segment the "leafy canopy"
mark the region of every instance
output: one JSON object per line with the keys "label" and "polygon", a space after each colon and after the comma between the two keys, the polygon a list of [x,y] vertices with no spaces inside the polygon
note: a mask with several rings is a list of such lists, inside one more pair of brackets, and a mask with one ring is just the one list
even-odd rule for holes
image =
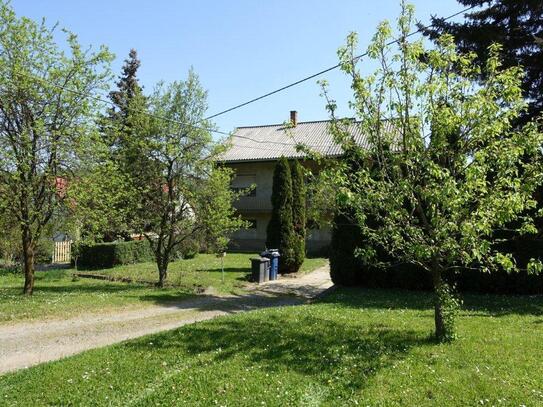
{"label": "leafy canopy", "polygon": [[[333,182],[337,190],[339,207],[354,208],[354,216],[369,244],[358,249],[358,254],[365,263],[373,265],[382,263],[375,254],[382,248],[396,262],[415,264],[432,273],[436,294],[436,337],[450,340],[453,314],[447,315],[446,308],[454,302],[449,289],[441,278],[443,271],[460,267],[479,267],[489,272],[499,267],[512,272],[516,267],[512,258],[495,250],[493,233],[517,220],[520,233],[531,233],[536,231],[528,210],[535,207],[534,192],[543,180],[541,149],[543,137],[533,122],[520,129],[512,125],[527,107],[521,89],[523,73],[520,67],[503,68],[500,58],[501,47],[493,44],[489,49],[489,58],[483,66],[477,65],[475,53],[459,54],[450,35],[441,37],[434,48],[425,49],[423,40],[408,42],[408,34],[412,30],[413,8],[402,3],[403,11],[398,21],[398,33],[394,33],[388,22],[381,23],[368,49],[368,58],[378,64],[378,70],[364,77],[360,71],[361,61],[356,58],[357,36],[350,34],[347,45],[339,50],[342,70],[352,79],[353,99],[351,103],[362,131],[369,138],[369,148],[362,148],[356,145],[345,120],[333,120],[331,131],[347,153],[354,153],[363,164],[355,168],[345,161],[330,167],[326,174],[327,182]],[[335,118],[336,104],[329,96],[324,82],[323,87],[331,116]],[[534,258],[528,266],[531,272],[541,270],[541,264]],[[399,40],[398,45],[388,45],[395,35]],[[485,81],[478,82],[483,72]]]}

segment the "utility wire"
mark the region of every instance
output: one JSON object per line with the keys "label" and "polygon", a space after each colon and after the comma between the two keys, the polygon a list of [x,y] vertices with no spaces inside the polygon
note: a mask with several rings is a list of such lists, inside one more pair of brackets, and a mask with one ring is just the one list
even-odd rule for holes
{"label": "utility wire", "polygon": [[[291,83],[272,91],[252,99],[229,108],[209,116],[204,119],[207,120],[217,117],[253,103],[273,95],[317,77],[336,69],[340,67],[341,63],[325,69],[306,77]],[[475,4],[460,11],[439,20],[442,21],[446,21],[470,10],[476,7]],[[420,27],[420,28],[406,35],[404,39],[408,38],[434,26],[434,24],[429,24],[429,25]],[[365,52],[353,58],[353,62],[357,61],[369,53]],[[398,43],[402,40],[400,39],[390,41],[385,45],[389,46]]]}
{"label": "utility wire", "polygon": [[[258,101],[293,87],[338,68],[342,65],[337,64],[284,86],[260,96],[234,106],[207,117],[201,121],[209,120]],[[85,97],[110,106],[116,106],[112,101],[96,96],[78,91],[29,74],[18,72],[17,75],[23,76],[43,82],[57,88],[80,96]],[[140,109],[137,112],[144,114],[157,119],[167,121],[173,123],[211,132],[227,136],[231,136],[232,134],[218,130],[176,120],[159,115]],[[263,141],[244,136],[235,135],[235,137],[252,141],[257,143],[268,144],[275,144],[289,146],[295,146],[298,144],[272,141]],[[445,21],[467,12],[477,6],[473,5],[439,20]],[[418,29],[406,35],[403,39],[408,38],[434,26],[434,24],[429,24]],[[369,53],[365,52],[353,58],[353,62],[357,61]],[[398,43],[402,40],[400,39],[390,41],[385,45],[389,46]],[[240,147],[248,147],[246,146],[237,146]]]}
{"label": "utility wire", "polygon": [[[20,72],[16,72],[15,75],[23,76],[35,80],[45,83],[58,89],[66,91],[79,96],[88,98],[101,103],[115,107],[116,106],[113,101],[102,98],[91,94],[87,94],[52,82],[42,78],[29,74]],[[185,125],[197,129],[204,130],[223,135],[229,136],[232,134],[211,128],[208,128],[185,122],[183,122],[163,116],[152,113],[142,109],[133,109],[135,111],[157,119],[181,125]]]}

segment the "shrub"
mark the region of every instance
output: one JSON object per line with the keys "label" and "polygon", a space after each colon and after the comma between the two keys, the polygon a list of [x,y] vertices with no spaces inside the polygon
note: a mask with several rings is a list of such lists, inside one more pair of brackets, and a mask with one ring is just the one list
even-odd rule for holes
{"label": "shrub", "polygon": [[[354,225],[350,224],[344,215],[336,216],[332,236],[330,260],[331,276],[334,283],[346,286],[361,286],[371,288],[393,288],[431,291],[433,286],[429,273],[417,266],[402,264],[385,269],[365,266],[354,256],[355,249],[363,245],[363,239],[359,231]],[[461,269],[456,272],[449,272],[443,277],[446,281],[454,285],[457,291],[502,294],[522,294],[526,295],[543,294],[543,274],[535,275],[522,271],[515,273],[508,273],[504,271],[497,271],[490,273],[469,269]],[[513,253],[519,265],[524,268],[530,255],[539,248],[539,254],[543,248],[543,240],[533,240],[528,243],[513,247]]]}
{"label": "shrub", "polygon": [[77,264],[78,268],[86,268],[90,269],[105,268],[109,268],[116,265],[140,263],[141,262],[153,261],[154,257],[147,241],[140,241],[117,242],[107,243],[103,243],[92,245],[80,245],[74,250],[74,254],[77,258]]}
{"label": "shrub", "polygon": [[339,285],[352,286],[360,284],[361,280],[361,276],[360,271],[362,266],[360,261],[355,256],[355,250],[359,245],[362,239],[360,229],[350,221],[347,215],[343,214],[337,214],[334,219],[330,247],[330,268],[332,281]]}
{"label": "shrub", "polygon": [[190,239],[184,244],[183,245],[179,250],[180,257],[183,259],[191,259],[195,258],[198,254],[200,249],[200,245],[197,239]]}

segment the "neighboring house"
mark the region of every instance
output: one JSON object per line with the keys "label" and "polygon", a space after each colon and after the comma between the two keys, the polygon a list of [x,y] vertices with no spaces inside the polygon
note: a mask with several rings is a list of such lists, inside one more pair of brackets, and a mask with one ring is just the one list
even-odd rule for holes
{"label": "neighboring house", "polygon": [[[244,251],[262,251],[265,247],[267,225],[271,217],[272,206],[271,201],[273,174],[276,162],[282,156],[291,159],[300,159],[301,164],[318,171],[314,162],[305,158],[305,153],[296,150],[296,145],[304,145],[324,156],[331,157],[341,157],[342,153],[341,147],[335,143],[328,129],[330,121],[297,122],[297,112],[290,111],[291,127],[282,124],[242,127],[236,128],[230,141],[232,146],[218,159],[225,165],[233,169],[236,175],[232,183],[233,189],[244,189],[253,185],[257,187],[247,196],[241,197],[235,206],[244,219],[250,222],[249,228],[240,230],[234,234],[230,249]],[[308,229],[306,247],[308,253],[317,252],[329,245],[332,236],[328,227],[320,229]],[[354,120],[350,131],[359,145],[365,145],[367,140],[359,131],[357,124]]]}

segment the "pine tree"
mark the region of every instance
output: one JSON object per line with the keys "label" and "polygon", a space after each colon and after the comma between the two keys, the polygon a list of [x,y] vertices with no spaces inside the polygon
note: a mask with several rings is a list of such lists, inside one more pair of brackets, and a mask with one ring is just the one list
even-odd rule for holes
{"label": "pine tree", "polygon": [[484,65],[489,58],[489,46],[494,43],[500,43],[503,47],[501,53],[503,68],[522,66],[525,71],[525,75],[522,81],[522,87],[525,99],[529,101],[528,111],[519,118],[522,124],[543,113],[543,56],[543,1],[537,0],[456,0],[464,6],[479,6],[485,8],[473,11],[466,15],[466,21],[459,23],[445,21],[437,16],[432,19],[432,28],[424,30],[425,34],[434,39],[445,33],[453,34],[457,46],[461,52],[474,51],[477,56],[476,64]]}
{"label": "pine tree", "polygon": [[290,273],[296,271],[295,262],[295,248],[296,240],[293,226],[292,209],[292,183],[290,167],[286,157],[281,157],[277,163],[274,171],[272,191],[272,216],[267,228],[267,237],[266,246],[269,248],[277,248],[281,254],[279,265],[279,269],[280,273]]}
{"label": "pine tree", "polygon": [[303,168],[297,160],[293,160],[291,164],[292,192],[293,198],[292,210],[293,216],[293,227],[296,239],[295,250],[295,264],[296,272],[301,266],[305,258],[306,219],[306,190],[304,180]]}

